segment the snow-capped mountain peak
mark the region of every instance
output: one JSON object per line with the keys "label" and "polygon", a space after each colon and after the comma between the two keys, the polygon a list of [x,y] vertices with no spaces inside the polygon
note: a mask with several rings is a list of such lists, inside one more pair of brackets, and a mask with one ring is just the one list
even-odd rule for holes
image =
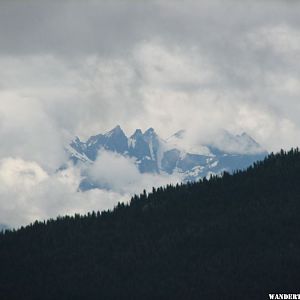
{"label": "snow-capped mountain peak", "polygon": [[[196,180],[210,174],[218,174],[224,171],[230,171],[247,167],[254,161],[264,158],[267,154],[255,140],[245,132],[239,135],[234,135],[225,130],[219,132],[209,144],[201,144],[190,135],[187,130],[180,130],[165,140],[159,137],[153,128],[149,128],[143,133],[141,129],[136,129],[134,133],[128,138],[119,125],[108,132],[91,137],[84,143],[77,136],[66,149],[75,164],[79,161],[93,163],[97,158],[99,150],[104,150],[117,153],[133,160],[141,173],[163,173],[170,174],[179,173],[186,180]],[[85,186],[91,186],[95,187],[95,184],[89,184]]]}

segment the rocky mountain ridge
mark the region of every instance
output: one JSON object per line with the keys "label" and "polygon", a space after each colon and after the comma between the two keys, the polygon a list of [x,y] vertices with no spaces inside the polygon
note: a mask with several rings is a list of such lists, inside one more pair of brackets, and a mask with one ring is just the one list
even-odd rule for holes
{"label": "rocky mountain ridge", "polygon": [[[220,133],[217,138],[218,143],[204,144],[194,143],[192,147],[188,147],[186,141],[186,130],[180,130],[167,139],[163,139],[157,134],[153,128],[149,128],[144,132],[140,129],[136,129],[134,133],[128,138],[120,126],[116,126],[115,128],[103,134],[92,136],[85,142],[81,141],[77,136],[70,144],[67,148],[70,159],[76,164],[79,162],[92,164],[96,161],[99,151],[109,151],[133,160],[140,173],[165,174],[180,174],[184,181],[194,181],[211,174],[219,174],[225,171],[231,172],[237,169],[243,169],[250,165],[255,161],[263,159],[267,153],[255,140],[246,133],[239,135],[234,135],[225,130]],[[85,189],[97,187],[93,185],[85,184]]]}

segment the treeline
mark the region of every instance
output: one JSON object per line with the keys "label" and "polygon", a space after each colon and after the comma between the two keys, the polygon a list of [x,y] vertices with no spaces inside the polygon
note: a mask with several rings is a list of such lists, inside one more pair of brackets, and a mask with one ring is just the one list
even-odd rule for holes
{"label": "treeline", "polygon": [[290,151],[271,154],[264,160],[256,163],[245,171],[238,171],[233,174],[224,173],[222,177],[215,176],[198,182],[164,187],[133,197],[128,205],[119,203],[113,211],[92,212],[84,216],[68,216],[42,222],[36,222],[24,228],[0,234],[0,299],[183,299],[268,299],[268,293],[299,292],[300,268],[300,153],[297,148]]}

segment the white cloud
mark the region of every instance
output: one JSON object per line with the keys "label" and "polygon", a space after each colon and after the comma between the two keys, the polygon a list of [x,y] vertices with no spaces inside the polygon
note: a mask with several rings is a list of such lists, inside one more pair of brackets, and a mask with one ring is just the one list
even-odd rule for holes
{"label": "white cloud", "polygon": [[[127,57],[103,57],[98,54],[82,56],[79,60],[68,60],[52,55],[44,55],[21,57],[0,57],[0,78],[2,78],[0,93],[0,138],[6,141],[0,148],[0,157],[13,155],[36,161],[47,168],[57,168],[64,159],[63,147],[66,137],[77,135],[84,137],[102,132],[119,124],[130,134],[136,128],[154,127],[162,137],[167,137],[179,129],[189,127],[198,139],[212,136],[218,129],[224,128],[237,133],[246,131],[261,143],[269,150],[277,150],[282,147],[287,148],[300,142],[297,137],[292,139],[287,132],[278,139],[275,132],[286,132],[281,130],[269,131],[270,123],[281,125],[280,120],[287,120],[294,125],[294,130],[299,131],[300,125],[298,115],[300,108],[299,102],[296,98],[300,94],[297,87],[298,77],[296,69],[289,66],[290,62],[286,60],[284,67],[279,70],[272,68],[264,68],[256,59],[256,49],[244,46],[241,51],[254,55],[242,58],[238,52],[237,59],[246,58],[247,61],[234,62],[230,65],[218,65],[204,49],[198,46],[192,47],[180,45],[168,44],[161,39],[152,39],[133,46]],[[249,81],[249,85],[236,85],[236,76]],[[251,40],[245,36],[246,45],[251,47]],[[233,76],[231,81],[228,67],[232,72]],[[46,143],[40,142],[46,139]]]}
{"label": "white cloud", "polygon": [[172,47],[167,47],[164,42],[154,40],[141,43],[134,49],[133,53],[138,69],[142,76],[143,84],[149,87],[174,90],[198,90],[213,80],[216,80],[217,74],[214,73],[213,67],[207,60],[198,48],[182,49],[180,46],[172,45]]}
{"label": "white cloud", "polygon": [[181,181],[180,176],[175,174],[172,176],[168,175],[146,174],[140,174],[134,160],[127,158],[116,153],[102,150],[98,154],[96,162],[92,165],[88,167],[87,173],[90,179],[94,182],[101,185],[104,188],[113,190],[122,194],[128,194],[132,195],[141,193],[143,189],[151,191],[152,187],[156,187],[172,183],[177,183]]}
{"label": "white cloud", "polygon": [[16,92],[0,92],[0,136],[1,140],[0,153],[0,158],[8,156],[18,156],[28,160],[36,161],[47,168],[52,169],[58,166],[65,160],[65,154],[63,150],[63,132],[45,110],[40,100],[23,97]]}
{"label": "white cloud", "polygon": [[[272,51],[281,55],[287,55],[285,54],[292,55],[297,55],[300,49],[300,30],[292,27],[287,24],[283,23],[284,24],[277,24],[272,26],[268,25],[262,27],[257,29],[253,32],[249,33],[250,43],[251,41],[252,46],[258,49],[267,49],[268,51]],[[285,57],[288,59],[289,57]]]}
{"label": "white cloud", "polygon": [[54,173],[48,172],[37,163],[33,161],[27,161],[20,158],[7,157],[0,161],[0,223],[15,227],[28,224],[36,220],[42,220],[68,214],[71,215],[75,213],[86,213],[92,210],[100,210],[111,209],[119,202],[128,202],[132,195],[141,193],[144,188],[150,192],[153,186],[157,187],[171,182],[176,183],[180,181],[180,176],[149,175],[149,174],[140,175],[133,161],[113,153],[102,151],[95,164],[89,167],[88,173],[94,181],[103,185],[103,189],[96,189],[83,192],[78,190],[81,179],[80,170],[76,167],[70,165],[65,169]]}
{"label": "white cloud", "polygon": [[129,194],[120,194],[112,191],[98,190],[92,190],[84,193],[78,191],[78,187],[80,180],[80,174],[78,170],[72,167],[55,173],[49,174],[35,162],[23,160],[19,158],[5,158],[0,161],[0,222],[13,227],[25,225],[36,220],[41,220],[50,218],[54,218],[60,215],[79,213],[86,213],[92,210],[98,210],[111,209],[119,202],[125,202],[129,200]]}

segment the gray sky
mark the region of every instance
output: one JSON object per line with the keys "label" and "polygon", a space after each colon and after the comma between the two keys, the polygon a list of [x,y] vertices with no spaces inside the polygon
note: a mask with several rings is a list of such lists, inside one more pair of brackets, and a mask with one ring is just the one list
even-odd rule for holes
{"label": "gray sky", "polygon": [[[1,140],[0,151],[2,182],[15,173],[10,170],[18,170],[20,176],[26,170],[34,173],[35,178],[47,178],[48,185],[54,184],[53,171],[65,159],[63,147],[66,140],[75,135],[85,138],[90,135],[105,131],[119,123],[129,135],[136,128],[154,127],[164,138],[182,128],[190,129],[197,139],[206,139],[222,127],[236,133],[246,131],[269,151],[300,145],[300,6],[299,1],[262,0],[258,1],[211,0],[199,1],[36,1],[1,0],[0,5],[0,136]],[[0,195],[9,200],[12,196],[9,188],[0,183]],[[22,179],[23,184],[28,187],[28,179]],[[29,195],[24,202],[31,201]],[[70,200],[75,193],[72,189]]]}

